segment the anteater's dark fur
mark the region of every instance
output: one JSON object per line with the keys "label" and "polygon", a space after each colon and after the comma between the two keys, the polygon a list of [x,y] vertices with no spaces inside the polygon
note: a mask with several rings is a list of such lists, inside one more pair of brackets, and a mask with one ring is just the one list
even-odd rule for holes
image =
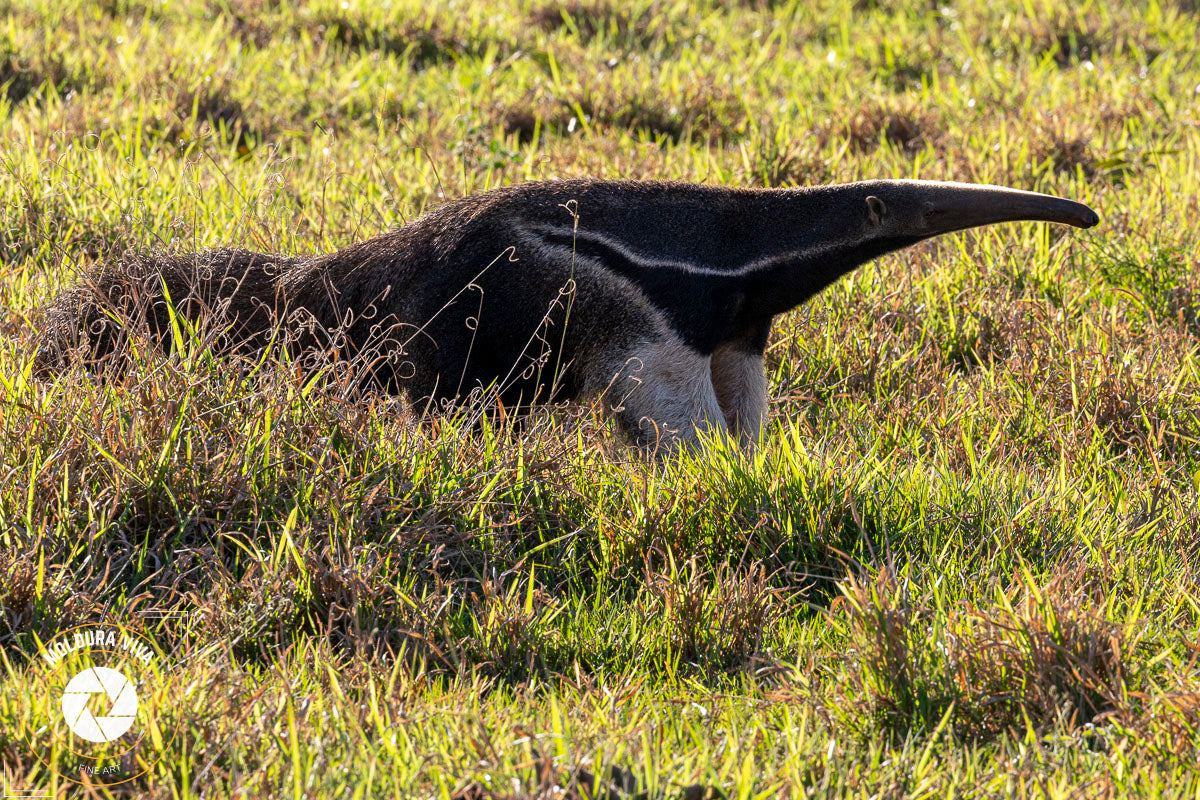
{"label": "anteater's dark fur", "polygon": [[[528,185],[456,200],[398,230],[326,255],[289,257],[238,250],[220,250],[188,255],[127,254],[86,274],[78,287],[62,293],[47,310],[37,361],[41,371],[55,370],[79,354],[92,364],[104,364],[123,345],[130,330],[147,330],[165,351],[173,343],[167,296],[181,318],[204,319],[207,331],[220,331],[221,348],[249,352],[275,341],[298,354],[355,359],[384,388],[403,391],[412,398],[447,403],[492,386],[506,404],[548,399],[551,380],[557,374],[555,398],[570,399],[584,389],[579,363],[603,357],[603,348],[624,340],[631,347],[638,332],[623,332],[622,321],[640,312],[639,303],[608,286],[605,276],[576,277],[576,283],[593,287],[583,308],[572,298],[572,264],[541,264],[537,254],[517,247],[511,219],[544,217],[561,223],[567,213],[561,205],[581,196],[579,182]],[[531,208],[530,194],[541,195]],[[570,359],[553,358],[562,350]]]}
{"label": "anteater's dark fur", "polygon": [[51,369],[78,351],[94,363],[114,353],[132,330],[120,320],[139,321],[164,348],[173,341],[167,298],[185,320],[204,319],[219,348],[256,351],[274,340],[294,354],[355,364],[370,381],[415,400],[453,404],[486,390],[507,405],[554,398],[570,399],[618,388],[612,409],[634,437],[656,443],[662,428],[679,432],[727,424],[747,441],[755,436],[766,408],[762,358],[772,320],[869,259],[944,232],[1014,219],[1042,219],[1089,227],[1099,220],[1092,210],[1078,203],[1016,190],[914,181],[878,181],[790,190],[741,190],[697,185],[583,180],[527,184],[453,201],[404,228],[328,255],[289,258],[230,249],[191,255],[134,255],[94,270],[50,307],[37,361]]}

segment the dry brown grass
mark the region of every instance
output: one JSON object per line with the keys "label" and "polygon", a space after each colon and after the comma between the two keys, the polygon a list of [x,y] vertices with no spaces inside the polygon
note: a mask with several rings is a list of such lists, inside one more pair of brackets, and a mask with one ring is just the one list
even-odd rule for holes
{"label": "dry brown grass", "polygon": [[486,35],[463,26],[451,15],[434,13],[409,15],[385,20],[375,19],[364,13],[355,13],[331,7],[322,7],[303,17],[303,25],[316,39],[333,42],[355,51],[371,51],[404,59],[415,69],[422,69],[460,57],[481,54],[492,42],[500,47],[503,55],[513,49],[507,41],[493,39]]}
{"label": "dry brown grass", "polygon": [[1129,633],[1106,618],[1098,604],[1103,602],[1104,574],[1078,567],[1060,567],[1045,585],[1022,583],[1000,595],[1000,602],[990,609],[972,605],[951,610],[944,627],[930,628],[933,621],[944,613],[911,597],[911,590],[888,569],[868,583],[852,576],[844,585],[842,598],[855,647],[846,658],[854,667],[855,678],[848,696],[867,701],[864,733],[877,723],[903,737],[915,729],[931,730],[946,716],[955,735],[976,741],[1017,734],[1029,727],[1038,732],[1054,727],[1068,731],[1098,723],[1127,705]]}
{"label": "dry brown grass", "polygon": [[662,40],[669,33],[678,34],[677,27],[668,16],[665,4],[654,3],[632,10],[628,5],[605,0],[568,0],[568,2],[551,2],[534,9],[530,16],[531,22],[538,27],[551,32],[565,30],[576,34],[585,42],[599,38],[613,42],[625,48],[647,48]]}
{"label": "dry brown grass", "polygon": [[885,141],[902,151],[913,152],[937,143],[939,136],[936,122],[932,114],[917,106],[905,108],[893,107],[886,103],[856,108],[840,126],[830,121],[825,122],[830,129],[826,136],[839,134],[844,137],[853,152],[860,153],[871,151]]}
{"label": "dry brown grass", "polygon": [[672,559],[670,572],[648,571],[642,611],[647,628],[665,632],[667,650],[684,661],[724,668],[744,666],[760,656],[767,641],[786,604],[786,592],[772,583],[762,564],[737,567],[724,563],[709,574],[701,568],[693,557],[686,564],[676,565]]}
{"label": "dry brown grass", "polygon": [[591,126],[599,134],[628,132],[634,135],[677,142],[687,138],[703,141],[724,142],[736,137],[745,120],[734,95],[714,82],[691,83],[682,93],[664,90],[655,83],[641,84],[637,75],[619,70],[598,72],[593,78],[582,77],[578,83],[559,92],[546,86],[533,90],[517,101],[496,103],[490,112],[493,120],[506,134],[515,136],[519,143],[531,143],[535,130],[541,130],[545,136],[568,136]]}

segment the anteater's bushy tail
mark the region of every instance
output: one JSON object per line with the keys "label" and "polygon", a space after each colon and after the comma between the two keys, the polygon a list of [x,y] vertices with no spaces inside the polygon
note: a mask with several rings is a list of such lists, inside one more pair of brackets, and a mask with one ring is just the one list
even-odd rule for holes
{"label": "anteater's bushy tail", "polygon": [[82,358],[91,366],[104,366],[116,360],[113,356],[133,338],[143,335],[164,350],[169,350],[173,341],[172,309],[178,322],[174,329],[185,330],[181,320],[203,320],[218,340],[225,345],[263,344],[284,312],[283,276],[301,260],[240,250],[221,250],[189,255],[128,253],[86,273],[76,288],[62,292],[46,310],[34,366],[41,374],[58,371],[73,359]]}

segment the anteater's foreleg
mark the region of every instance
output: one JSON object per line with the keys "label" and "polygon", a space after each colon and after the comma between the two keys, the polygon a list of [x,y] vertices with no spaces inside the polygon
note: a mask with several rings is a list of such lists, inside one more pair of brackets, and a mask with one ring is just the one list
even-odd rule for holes
{"label": "anteater's foreleg", "polygon": [[711,365],[712,381],[717,399],[728,427],[744,448],[753,447],[758,441],[766,415],[766,381],[762,354],[748,351],[741,342],[722,345],[712,354]]}
{"label": "anteater's foreleg", "polygon": [[710,358],[671,338],[640,344],[624,361],[604,396],[605,404],[614,415],[619,425],[639,448],[662,455],[676,449],[682,444],[692,446],[699,444],[702,435],[725,435],[725,420],[713,386]]}

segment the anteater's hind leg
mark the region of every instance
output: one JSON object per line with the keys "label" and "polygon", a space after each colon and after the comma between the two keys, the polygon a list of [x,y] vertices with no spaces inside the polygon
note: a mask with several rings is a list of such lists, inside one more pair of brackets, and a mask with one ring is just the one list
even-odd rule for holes
{"label": "anteater's hind leg", "polygon": [[724,417],[713,387],[710,359],[670,336],[656,341],[642,343],[629,353],[604,393],[604,405],[614,414],[619,426],[639,448],[664,456],[681,445],[696,446],[702,434],[722,434],[726,432]]}
{"label": "anteater's hind leg", "polygon": [[711,363],[712,381],[719,404],[728,427],[744,448],[752,448],[758,441],[766,415],[766,381],[762,353],[749,352],[741,342],[722,345],[713,353]]}

